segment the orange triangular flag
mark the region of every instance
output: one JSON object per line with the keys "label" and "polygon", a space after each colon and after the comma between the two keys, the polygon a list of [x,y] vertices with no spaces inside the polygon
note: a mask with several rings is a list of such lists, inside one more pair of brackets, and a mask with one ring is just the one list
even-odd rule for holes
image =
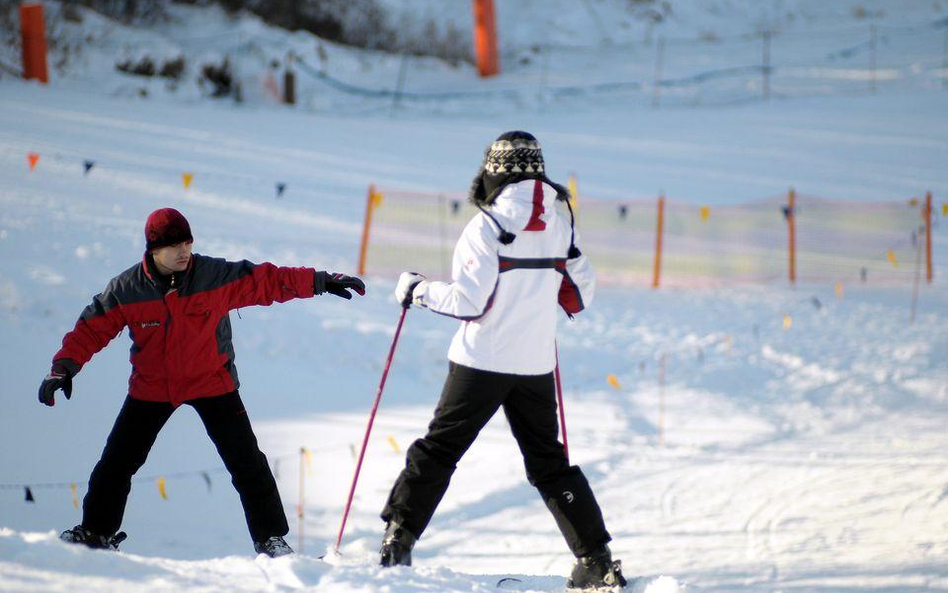
{"label": "orange triangular flag", "polygon": [[34,170],[40,158],[40,154],[31,151],[28,155],[28,160],[30,172]]}
{"label": "orange triangular flag", "polygon": [[700,208],[700,212],[701,220],[704,222],[708,221],[710,213],[710,208],[707,206],[703,206]]}
{"label": "orange triangular flag", "polygon": [[614,374],[609,374],[607,377],[607,382],[614,388],[618,390],[622,388],[618,380]]}
{"label": "orange triangular flag", "polygon": [[887,253],[887,259],[891,262],[893,266],[897,267],[898,266],[898,262],[896,258],[895,254],[893,250],[889,250]]}
{"label": "orange triangular flag", "polygon": [[185,189],[189,189],[194,177],[193,173],[186,172],[182,174],[182,179],[183,185]]}

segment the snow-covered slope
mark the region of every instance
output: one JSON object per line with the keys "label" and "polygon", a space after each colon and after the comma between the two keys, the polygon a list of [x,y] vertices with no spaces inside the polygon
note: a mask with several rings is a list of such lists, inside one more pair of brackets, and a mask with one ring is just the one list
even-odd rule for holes
{"label": "snow-covered slope", "polygon": [[[218,101],[242,101],[255,106],[279,103],[286,67],[295,73],[296,102],[304,108],[320,112],[385,113],[413,110],[425,113],[468,113],[541,112],[557,106],[584,112],[609,104],[618,109],[644,109],[654,106],[734,105],[770,98],[859,95],[941,87],[945,78],[944,41],[948,4],[942,0],[930,2],[867,1],[854,4],[802,0],[775,2],[707,0],[692,2],[605,0],[537,0],[497,3],[497,22],[501,59],[501,75],[483,81],[470,61],[453,64],[433,57],[402,56],[341,46],[304,32],[287,33],[247,13],[229,14],[217,7],[167,4],[165,19],[146,28],[121,25],[84,8],[48,0],[46,6],[52,80],[58,85],[99,94],[144,98],[170,97],[187,103],[216,96]],[[471,13],[469,0],[390,2],[379,2],[391,30],[423,47],[425,38],[471,48]],[[7,42],[0,46],[0,75],[20,66],[19,38],[14,31],[3,31]],[[225,72],[231,86],[217,87],[204,72],[209,68]]]}

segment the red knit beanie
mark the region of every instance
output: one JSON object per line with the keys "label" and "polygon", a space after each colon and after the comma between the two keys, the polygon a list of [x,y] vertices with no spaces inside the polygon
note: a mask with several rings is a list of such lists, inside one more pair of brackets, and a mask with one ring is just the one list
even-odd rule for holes
{"label": "red knit beanie", "polygon": [[193,240],[191,230],[188,222],[180,212],[172,208],[163,208],[150,213],[145,225],[146,250],[151,250]]}

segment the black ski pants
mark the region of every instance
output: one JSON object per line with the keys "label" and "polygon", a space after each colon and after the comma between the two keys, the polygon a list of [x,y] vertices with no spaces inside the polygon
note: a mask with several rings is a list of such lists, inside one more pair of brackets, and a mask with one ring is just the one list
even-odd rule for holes
{"label": "black ski pants", "polygon": [[535,376],[513,375],[484,371],[450,363],[448,376],[426,436],[414,442],[407,452],[406,466],[397,479],[381,515],[383,520],[397,522],[417,537],[421,536],[446,490],[458,462],[497,410],[502,407],[523,456],[528,480],[539,492],[553,516],[571,551],[578,557],[586,555],[610,541],[597,501],[580,467],[569,465],[562,445],[558,440],[557,406],[553,373]]}
{"label": "black ski pants", "polygon": [[[198,399],[185,402],[196,410],[232,478],[232,482],[240,497],[251,536],[255,542],[261,542],[273,536],[282,536],[288,534],[288,524],[276,484],[264,454],[260,451],[247,414],[238,392],[234,391],[225,395]],[[132,477],[144,463],[160,431],[176,408],[170,403],[141,401],[128,396],[125,401],[108,438],[100,460],[92,471],[88,490],[83,502],[83,527],[97,534],[112,535],[118,530],[122,522]]]}

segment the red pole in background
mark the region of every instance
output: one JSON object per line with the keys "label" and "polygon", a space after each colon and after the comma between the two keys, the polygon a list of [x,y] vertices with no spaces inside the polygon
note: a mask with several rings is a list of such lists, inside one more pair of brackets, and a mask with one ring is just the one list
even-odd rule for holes
{"label": "red pole in background", "polygon": [[363,230],[360,246],[359,259],[357,268],[359,276],[364,276],[365,272],[366,259],[369,237],[371,229],[371,221],[374,208],[377,201],[375,189],[375,185],[370,185],[368,191]]}
{"label": "red pole in background", "polygon": [[929,190],[926,194],[925,201],[923,208],[923,215],[925,227],[926,241],[926,281],[931,284],[933,278],[932,257],[932,235],[931,231],[932,205],[932,195]]}
{"label": "red pole in background", "polygon": [[663,233],[664,221],[664,216],[665,196],[661,195],[658,200],[658,208],[656,232],[656,244],[654,258],[653,277],[652,288],[658,288],[660,284],[660,277]]}
{"label": "red pole in background", "polygon": [[37,79],[44,83],[48,83],[48,76],[43,6],[39,4],[21,4],[20,9],[21,30],[23,61],[23,78],[28,79]]}
{"label": "red pole in background", "polygon": [[565,416],[565,412],[563,402],[562,390],[558,357],[558,347],[555,343],[555,355],[556,359],[555,374],[555,380],[557,395],[557,399],[561,428],[561,430],[565,456],[568,463],[569,455]]}
{"label": "red pole in background", "polygon": [[373,405],[368,422],[352,483],[350,489],[341,524],[334,550],[338,553],[354,494],[371,431],[387,377],[408,307],[402,307],[402,309],[396,330]]}
{"label": "red pole in background", "polygon": [[499,64],[497,46],[495,16],[493,0],[473,0],[475,51],[479,73],[481,77],[493,76],[499,73]]}

